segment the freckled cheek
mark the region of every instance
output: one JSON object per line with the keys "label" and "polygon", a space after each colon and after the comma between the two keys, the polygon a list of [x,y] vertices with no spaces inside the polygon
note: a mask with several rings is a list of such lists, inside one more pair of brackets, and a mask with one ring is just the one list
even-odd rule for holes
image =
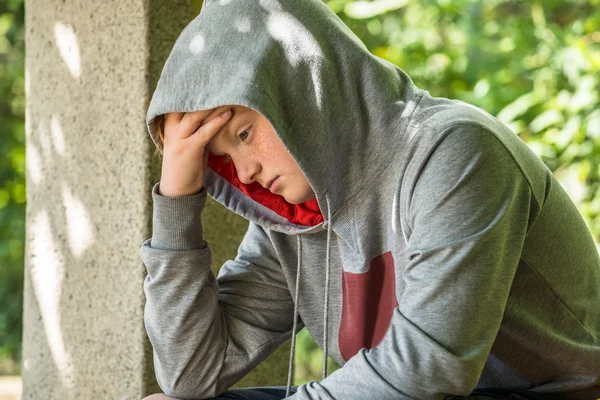
{"label": "freckled cheek", "polygon": [[279,149],[277,144],[271,142],[266,140],[262,140],[260,141],[256,141],[256,146],[252,146],[248,154],[257,159],[262,163],[272,165],[283,161],[282,156],[285,154],[282,154],[282,150],[285,151],[285,148]]}

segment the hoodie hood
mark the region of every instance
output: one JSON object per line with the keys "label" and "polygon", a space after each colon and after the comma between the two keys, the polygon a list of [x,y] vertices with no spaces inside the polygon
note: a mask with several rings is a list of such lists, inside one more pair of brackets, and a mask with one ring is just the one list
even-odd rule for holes
{"label": "hoodie hood", "polygon": [[[147,112],[146,123],[153,141],[157,144],[155,116],[171,112],[188,112],[211,109],[225,105],[241,105],[254,109],[267,119],[288,151],[301,169],[316,195],[315,199],[296,205],[288,203],[282,196],[272,193],[256,182],[246,186],[238,180],[233,162],[225,163],[223,157],[210,154],[204,183],[209,196],[243,217],[268,229],[288,234],[309,233],[324,229],[330,218],[342,205],[354,196],[386,166],[395,147],[390,145],[406,127],[413,110],[408,106],[418,90],[407,75],[394,65],[372,54],[342,21],[320,0],[293,1],[289,0],[205,0],[199,15],[188,24],[177,39],[165,64]],[[330,210],[326,204],[326,193],[330,202]]]}

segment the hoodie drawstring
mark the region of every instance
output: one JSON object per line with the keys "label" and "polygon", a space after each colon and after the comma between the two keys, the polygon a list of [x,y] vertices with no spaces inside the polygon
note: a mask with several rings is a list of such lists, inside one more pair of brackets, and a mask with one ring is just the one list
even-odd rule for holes
{"label": "hoodie drawstring", "polygon": [[[327,223],[326,265],[325,299],[324,304],[324,331],[323,335],[324,349],[324,355],[322,371],[322,379],[326,379],[327,373],[328,345],[328,338],[327,334],[328,328],[328,314],[329,292],[330,259],[331,226],[330,207],[329,198],[326,192],[327,215],[329,219]],[[295,352],[296,336],[296,330],[299,310],[299,290],[301,259],[301,239],[299,233],[297,236],[297,256],[298,260],[294,304],[294,315],[292,331],[292,338],[288,371],[288,376],[286,393],[285,398],[290,396],[293,374],[293,368]]]}
{"label": "hoodie drawstring", "polygon": [[322,371],[322,379],[325,379],[327,375],[328,344],[328,314],[329,292],[330,263],[329,261],[330,257],[331,226],[331,222],[329,198],[326,192],[327,214],[329,219],[328,222],[327,236],[326,259],[326,275],[325,290],[324,313],[324,330],[323,335],[324,351],[324,355]]}
{"label": "hoodie drawstring", "polygon": [[298,261],[297,270],[295,291],[294,308],[294,315],[292,333],[292,338],[288,371],[288,376],[286,393],[285,397],[288,397],[290,394],[292,382],[295,347],[296,330],[298,315],[299,287],[300,276],[301,258],[301,239],[299,233],[297,236],[297,255]]}

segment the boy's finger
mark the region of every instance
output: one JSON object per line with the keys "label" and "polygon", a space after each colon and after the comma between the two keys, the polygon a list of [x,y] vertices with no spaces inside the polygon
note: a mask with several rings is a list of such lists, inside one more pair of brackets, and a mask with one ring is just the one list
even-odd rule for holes
{"label": "boy's finger", "polygon": [[232,115],[232,111],[228,109],[223,112],[209,121],[204,124],[196,131],[194,135],[197,139],[202,145],[202,146],[206,146],[210,141],[230,119]]}
{"label": "boy's finger", "polygon": [[225,105],[226,106],[221,106],[214,109],[206,116],[203,119],[201,125],[205,124],[206,123],[223,112],[230,108],[229,106]]}
{"label": "boy's finger", "polygon": [[171,123],[172,122],[180,122],[183,117],[184,117],[185,113],[181,112],[170,112],[168,113],[167,113],[165,118],[165,122]]}
{"label": "boy's finger", "polygon": [[185,113],[181,112],[171,112],[165,114],[162,125],[163,133],[165,140],[168,138],[177,137],[177,131],[176,126],[177,128],[179,122]]}
{"label": "boy's finger", "polygon": [[204,124],[204,121],[211,119],[215,116],[226,110],[228,106],[222,106],[214,109],[202,110],[191,112],[187,112],[183,117],[180,122],[180,130],[185,137],[189,136],[195,132],[200,126]]}

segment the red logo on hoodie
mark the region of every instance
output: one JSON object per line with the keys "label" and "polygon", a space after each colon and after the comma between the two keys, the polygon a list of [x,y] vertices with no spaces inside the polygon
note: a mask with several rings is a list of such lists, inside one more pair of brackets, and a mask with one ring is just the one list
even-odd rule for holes
{"label": "red logo on hoodie", "polygon": [[366,273],[358,274],[343,272],[342,277],[342,301],[343,305],[339,336],[339,346],[342,358],[347,361],[363,347],[370,349],[376,346],[380,343],[389,327],[394,309],[398,306],[396,295],[394,262],[391,252],[387,252],[371,260],[370,269]]}

